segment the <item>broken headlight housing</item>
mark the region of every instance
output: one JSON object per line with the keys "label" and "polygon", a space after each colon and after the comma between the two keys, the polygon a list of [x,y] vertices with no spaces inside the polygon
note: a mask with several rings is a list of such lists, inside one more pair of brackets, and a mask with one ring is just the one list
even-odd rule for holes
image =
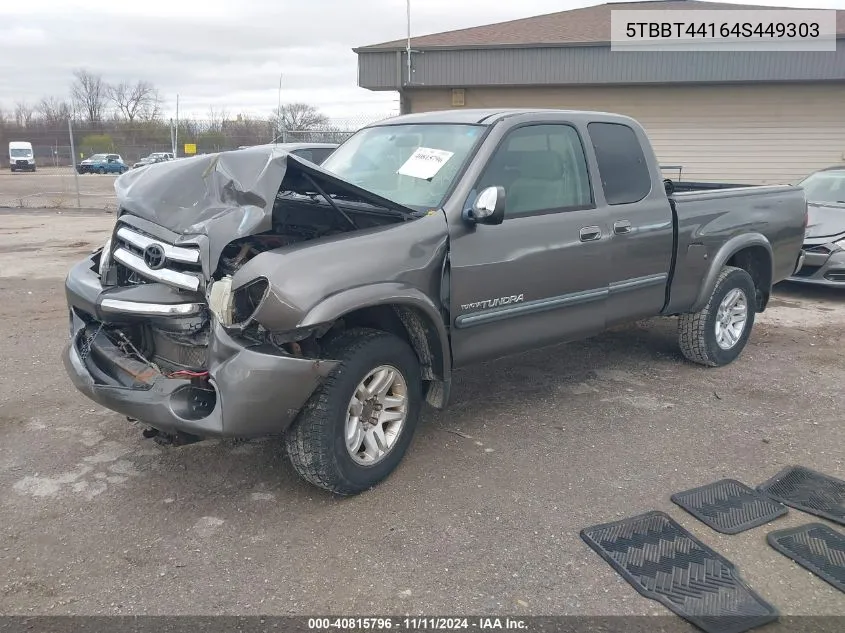
{"label": "broken headlight housing", "polygon": [[106,273],[110,263],[111,247],[112,238],[108,238],[105,243],[100,254],[98,268],[98,274],[101,279],[103,279]]}
{"label": "broken headlight housing", "polygon": [[207,297],[210,311],[214,314],[220,324],[226,327],[247,325],[269,291],[269,283],[266,278],[260,277],[232,290],[233,278],[227,275],[212,284]]}

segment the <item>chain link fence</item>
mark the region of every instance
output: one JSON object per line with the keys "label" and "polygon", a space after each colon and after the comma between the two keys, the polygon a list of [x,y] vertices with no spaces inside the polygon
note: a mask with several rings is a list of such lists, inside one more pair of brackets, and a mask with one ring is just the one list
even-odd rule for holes
{"label": "chain link fence", "polygon": [[[174,152],[174,144],[178,157],[213,153],[269,143],[341,143],[363,126],[393,115],[391,114],[316,120],[296,129],[281,129],[275,121],[240,117],[230,120],[214,120],[192,119],[180,121],[177,129],[168,122],[133,124],[122,122],[104,123],[91,130],[78,125],[72,125],[76,163],[94,154],[105,153],[119,154],[129,169],[141,159],[155,152]],[[115,174],[84,174],[77,177],[73,170],[74,160],[67,123],[59,127],[43,127],[39,125],[23,130],[11,130],[0,127],[0,143],[4,159],[0,173],[0,207],[37,208],[55,208],[76,207],[78,197],[80,207],[109,210],[115,208],[114,183]],[[6,149],[10,140],[32,142],[36,167],[35,173],[24,172],[11,174]]]}

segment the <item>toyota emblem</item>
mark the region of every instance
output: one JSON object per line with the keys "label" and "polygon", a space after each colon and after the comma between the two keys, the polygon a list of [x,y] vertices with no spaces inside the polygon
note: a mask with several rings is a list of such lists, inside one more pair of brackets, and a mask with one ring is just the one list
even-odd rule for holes
{"label": "toyota emblem", "polygon": [[144,262],[150,269],[155,270],[163,268],[166,262],[164,247],[158,244],[151,244],[145,248],[143,256]]}

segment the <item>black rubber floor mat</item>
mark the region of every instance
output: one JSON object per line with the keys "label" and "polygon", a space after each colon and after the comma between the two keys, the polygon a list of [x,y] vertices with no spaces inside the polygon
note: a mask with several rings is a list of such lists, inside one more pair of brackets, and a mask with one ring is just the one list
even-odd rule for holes
{"label": "black rubber floor mat", "polygon": [[672,495],[671,500],[714,530],[726,534],[735,534],[767,523],[787,514],[788,508],[740,482],[732,479],[724,479],[719,481]]}
{"label": "black rubber floor mat", "polygon": [[770,532],[767,536],[768,543],[775,549],[829,583],[841,591],[845,593],[845,536],[822,523],[812,523],[793,528]]}
{"label": "black rubber floor mat", "polygon": [[737,633],[769,623],[779,618],[777,610],[756,594],[744,581],[733,564],[696,538],[665,513],[653,511],[637,516],[580,530],[581,538],[603,558],[642,595],[659,602],[681,617],[709,633]]}
{"label": "black rubber floor mat", "polygon": [[772,478],[757,487],[758,490],[778,501],[799,510],[845,525],[845,481],[823,474],[801,466],[792,466],[784,469]]}

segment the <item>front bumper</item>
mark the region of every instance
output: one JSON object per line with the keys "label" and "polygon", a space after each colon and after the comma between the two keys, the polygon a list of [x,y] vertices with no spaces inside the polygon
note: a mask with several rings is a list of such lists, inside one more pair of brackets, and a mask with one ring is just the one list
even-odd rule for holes
{"label": "front bumper", "polygon": [[182,432],[204,437],[256,437],[281,433],[288,427],[311,395],[337,363],[333,361],[297,358],[287,355],[275,348],[237,339],[212,319],[208,350],[208,379],[170,378],[125,354],[100,329],[101,324],[117,324],[129,319],[149,319],[149,310],[133,315],[125,311],[125,301],[119,314],[109,307],[110,295],[126,292],[127,288],[103,289],[94,270],[96,260],[92,256],[75,266],[67,277],[66,292],[70,313],[70,340],[63,351],[63,361],[67,372],[75,387],[92,400],[107,408],[166,432]]}
{"label": "front bumper", "polygon": [[845,251],[832,244],[806,244],[804,248],[804,256],[803,265],[786,280],[793,282],[834,287],[845,287]]}

